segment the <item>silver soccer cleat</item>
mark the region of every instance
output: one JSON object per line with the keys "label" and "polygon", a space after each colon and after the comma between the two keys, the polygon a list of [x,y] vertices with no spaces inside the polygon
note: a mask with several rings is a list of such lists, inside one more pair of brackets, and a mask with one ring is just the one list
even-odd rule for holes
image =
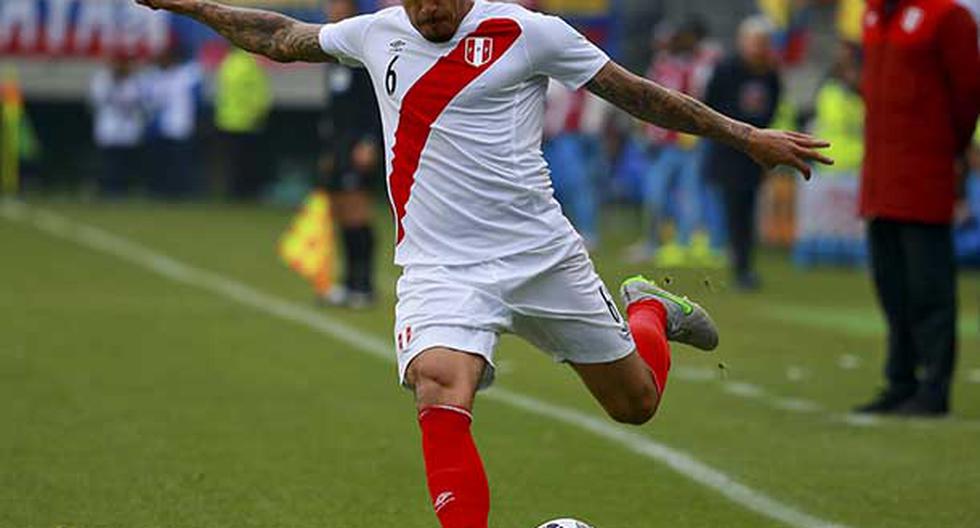
{"label": "silver soccer cleat", "polygon": [[719,335],[717,327],[707,311],[687,298],[676,295],[660,287],[656,283],[641,276],[635,276],[624,281],[620,291],[622,299],[627,306],[635,302],[651,299],[661,302],[667,310],[667,336],[669,340],[689,345],[704,351],[714,351],[719,345]]}

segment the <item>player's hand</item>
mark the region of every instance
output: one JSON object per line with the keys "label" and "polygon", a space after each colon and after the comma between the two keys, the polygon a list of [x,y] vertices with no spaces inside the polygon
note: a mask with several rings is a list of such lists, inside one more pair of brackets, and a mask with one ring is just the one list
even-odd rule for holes
{"label": "player's hand", "polygon": [[754,130],[748,138],[747,142],[746,153],[766,169],[770,169],[780,166],[788,166],[799,170],[805,179],[809,180],[812,176],[811,161],[827,165],[834,165],[834,160],[820,153],[820,149],[828,148],[830,143],[806,134],[788,131],[768,130]]}

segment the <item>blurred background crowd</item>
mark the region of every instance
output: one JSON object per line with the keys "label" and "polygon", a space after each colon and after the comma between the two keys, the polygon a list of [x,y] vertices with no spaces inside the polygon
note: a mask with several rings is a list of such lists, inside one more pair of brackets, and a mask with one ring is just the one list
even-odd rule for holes
{"label": "blurred background crowd", "polygon": [[[798,265],[862,265],[868,257],[864,226],[858,215],[859,185],[864,149],[865,111],[860,89],[864,0],[530,0],[529,7],[563,15],[620,61],[665,86],[683,91],[732,116],[753,124],[808,131],[832,141],[837,166],[820,170],[811,184],[799,184],[792,174],[765,174],[745,157],[724,146],[634,123],[586,92],[570,92],[554,83],[550,91],[544,152],[551,164],[557,197],[587,242],[599,244],[602,216],[617,207],[633,209],[643,226],[643,237],[622,250],[626,258],[668,267],[731,268],[734,286],[749,291],[762,286],[752,264],[756,242],[790,247]],[[0,7],[0,40],[4,102],[4,192],[80,196],[87,199],[231,200],[297,205],[312,187],[323,186],[333,193],[345,250],[361,259],[348,265],[353,270],[369,269],[374,248],[374,210],[384,202],[382,158],[369,81],[363,73],[337,66],[275,64],[230,48],[216,35],[189,20],[143,9],[128,0],[4,0]],[[980,264],[980,158],[976,144],[961,164],[956,233],[957,257],[965,264]],[[341,18],[386,6],[376,0],[229,0],[233,4],[268,7],[312,21]],[[370,276],[348,277],[351,290],[371,292]],[[977,2],[963,1],[979,15]]]}

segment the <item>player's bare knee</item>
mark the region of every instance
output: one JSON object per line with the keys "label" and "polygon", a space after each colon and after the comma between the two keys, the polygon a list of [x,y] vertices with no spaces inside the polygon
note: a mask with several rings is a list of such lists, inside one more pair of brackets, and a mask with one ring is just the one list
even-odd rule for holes
{"label": "player's bare knee", "polygon": [[472,407],[473,400],[482,372],[482,362],[476,365],[473,360],[468,360],[459,352],[439,351],[431,354],[427,352],[421,355],[409,366],[406,376],[409,383],[414,389],[418,408],[422,408],[434,405],[450,405],[468,408]]}
{"label": "player's bare knee", "polygon": [[629,425],[643,425],[651,421],[656,413],[658,405],[658,398],[655,391],[652,393],[645,393],[633,395],[612,406],[607,407],[607,411],[611,418],[617,422]]}
{"label": "player's bare knee", "polygon": [[466,389],[463,384],[461,378],[434,368],[422,366],[416,369],[410,379],[420,406],[437,405],[460,405],[462,400],[466,398]]}

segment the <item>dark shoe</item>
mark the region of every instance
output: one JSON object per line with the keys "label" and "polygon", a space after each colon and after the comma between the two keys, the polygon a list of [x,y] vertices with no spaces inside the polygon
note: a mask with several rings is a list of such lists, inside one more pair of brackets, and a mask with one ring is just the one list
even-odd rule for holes
{"label": "dark shoe", "polygon": [[941,418],[949,415],[949,407],[947,402],[920,395],[918,395],[905,401],[894,410],[893,414],[897,416],[908,417],[935,418]]}
{"label": "dark shoe", "polygon": [[879,394],[875,399],[868,403],[854,409],[853,412],[860,414],[893,414],[902,405],[908,401],[913,397],[914,392],[891,389],[886,389]]}

